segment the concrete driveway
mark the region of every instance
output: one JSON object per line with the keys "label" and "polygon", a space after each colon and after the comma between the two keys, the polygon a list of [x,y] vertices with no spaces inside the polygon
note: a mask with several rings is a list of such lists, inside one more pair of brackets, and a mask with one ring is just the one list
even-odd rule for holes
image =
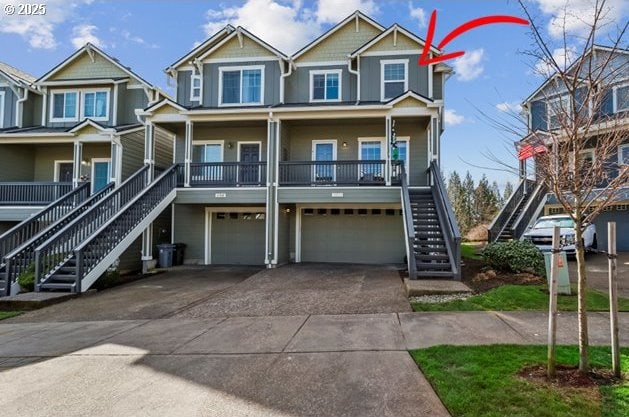
{"label": "concrete driveway", "polygon": [[[607,293],[609,287],[608,282],[608,259],[606,254],[600,253],[596,254],[586,254],[586,269],[588,286]],[[629,298],[629,252],[618,253],[617,265],[618,271],[618,294],[620,297]],[[576,284],[577,280],[577,263],[575,259],[570,259],[568,265],[571,282]]]}

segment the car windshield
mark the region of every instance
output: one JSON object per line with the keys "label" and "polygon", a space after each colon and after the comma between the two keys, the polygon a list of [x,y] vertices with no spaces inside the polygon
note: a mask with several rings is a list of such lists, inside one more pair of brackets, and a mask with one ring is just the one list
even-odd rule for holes
{"label": "car windshield", "polygon": [[536,222],[533,228],[536,229],[540,229],[553,228],[554,226],[558,226],[561,228],[574,228],[574,221],[570,218],[553,218],[551,219],[541,219]]}

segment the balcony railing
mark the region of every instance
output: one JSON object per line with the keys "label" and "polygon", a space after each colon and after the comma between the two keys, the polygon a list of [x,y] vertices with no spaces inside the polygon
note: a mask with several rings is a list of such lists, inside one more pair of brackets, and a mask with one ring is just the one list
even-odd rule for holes
{"label": "balcony railing", "polygon": [[73,187],[72,183],[60,182],[0,182],[0,205],[5,206],[9,205],[14,206],[44,206],[58,199],[71,191]]}
{"label": "balcony railing", "polygon": [[[258,162],[232,162],[210,163],[190,163],[190,170],[189,187],[226,187],[249,186],[262,186],[266,185],[266,161]],[[179,187],[186,186],[186,172],[184,163],[177,166],[177,183]]]}
{"label": "balcony railing", "polygon": [[[328,186],[332,185],[351,186],[367,185],[372,186],[386,186],[386,160],[349,160],[347,161],[285,161],[279,163],[279,185],[284,186]],[[399,162],[391,165],[392,170],[391,184],[400,185],[401,173]]]}

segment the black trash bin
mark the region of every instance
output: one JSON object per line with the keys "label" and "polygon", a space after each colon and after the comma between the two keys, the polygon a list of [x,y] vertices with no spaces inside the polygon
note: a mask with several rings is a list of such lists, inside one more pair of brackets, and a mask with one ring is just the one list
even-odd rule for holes
{"label": "black trash bin", "polygon": [[168,268],[173,266],[174,255],[175,251],[176,245],[172,244],[159,244],[157,246],[159,254],[159,266],[162,268]]}
{"label": "black trash bin", "polygon": [[186,244],[182,243],[176,243],[174,244],[175,248],[175,251],[173,259],[173,265],[183,265],[184,263],[184,257]]}

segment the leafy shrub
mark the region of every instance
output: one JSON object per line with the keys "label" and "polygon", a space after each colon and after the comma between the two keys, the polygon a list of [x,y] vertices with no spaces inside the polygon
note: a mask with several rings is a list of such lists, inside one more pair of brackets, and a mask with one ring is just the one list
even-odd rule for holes
{"label": "leafy shrub", "polygon": [[483,252],[483,259],[486,264],[499,271],[520,273],[521,272],[528,272],[543,277],[546,275],[545,270],[545,263],[543,254],[530,242],[520,241],[515,240],[507,242],[497,242],[487,245]]}
{"label": "leafy shrub", "polygon": [[35,263],[31,263],[17,278],[17,283],[24,289],[30,292],[34,291],[35,273]]}

